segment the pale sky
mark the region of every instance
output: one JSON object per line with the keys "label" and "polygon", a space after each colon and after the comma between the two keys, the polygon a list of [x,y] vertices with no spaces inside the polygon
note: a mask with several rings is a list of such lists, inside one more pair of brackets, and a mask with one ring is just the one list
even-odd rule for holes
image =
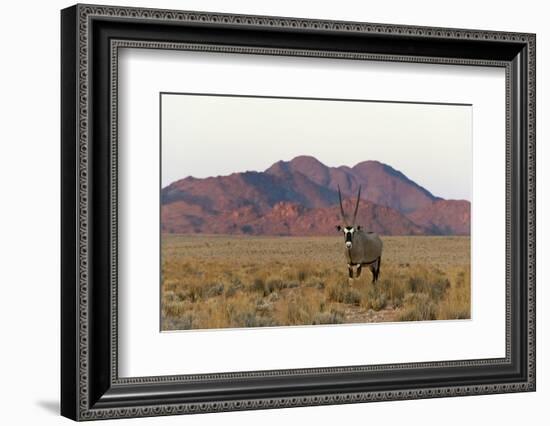
{"label": "pale sky", "polygon": [[299,155],[310,155],[329,166],[347,165],[351,167],[362,161],[375,160],[385,163],[400,171],[433,194],[448,199],[471,199],[472,187],[472,107],[468,105],[436,105],[432,104],[342,101],[163,94],[161,94],[162,187],[187,176],[201,178],[247,171],[263,171],[279,160],[290,160]]}

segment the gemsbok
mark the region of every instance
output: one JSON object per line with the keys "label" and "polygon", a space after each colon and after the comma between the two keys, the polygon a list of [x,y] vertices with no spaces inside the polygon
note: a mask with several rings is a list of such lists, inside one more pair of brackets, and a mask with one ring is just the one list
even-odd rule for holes
{"label": "gemsbok", "polygon": [[349,278],[353,278],[353,267],[357,267],[356,278],[360,277],[363,266],[368,266],[372,273],[372,282],[375,283],[378,279],[380,272],[382,249],[383,245],[379,236],[373,232],[363,231],[361,227],[356,222],[361,193],[361,186],[359,188],[353,216],[353,220],[349,222],[344,211],[340,187],[338,187],[340,210],[344,226],[338,225],[336,228],[344,233],[345,241],[345,254],[348,264],[348,272]]}

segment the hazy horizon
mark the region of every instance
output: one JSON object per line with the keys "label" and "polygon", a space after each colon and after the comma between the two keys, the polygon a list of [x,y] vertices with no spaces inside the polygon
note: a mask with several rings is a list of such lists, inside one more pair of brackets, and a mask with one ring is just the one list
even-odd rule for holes
{"label": "hazy horizon", "polygon": [[161,94],[162,166],[161,186],[165,187],[173,182],[190,176],[200,178],[222,176],[249,171],[262,172],[278,161],[288,161],[300,156],[311,156],[329,167],[352,166],[365,161],[379,161],[399,171],[435,196],[447,199],[461,199],[471,201],[472,181],[472,106],[460,105],[300,99],[217,96],[206,96],[187,94]]}

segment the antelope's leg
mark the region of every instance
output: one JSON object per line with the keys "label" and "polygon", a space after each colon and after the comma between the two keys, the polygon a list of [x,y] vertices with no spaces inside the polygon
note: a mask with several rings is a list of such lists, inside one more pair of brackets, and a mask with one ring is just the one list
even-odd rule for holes
{"label": "antelope's leg", "polygon": [[378,258],[370,267],[373,277],[372,282],[375,283],[378,279],[380,264],[380,258]]}
{"label": "antelope's leg", "polygon": [[353,268],[351,264],[348,264],[348,274],[349,278],[353,278]]}
{"label": "antelope's leg", "polygon": [[362,270],[362,265],[360,264],[357,265],[357,270],[356,277],[359,278],[361,274]]}
{"label": "antelope's leg", "polygon": [[377,261],[376,261],[368,266],[372,274],[372,283],[375,283],[377,279]]}

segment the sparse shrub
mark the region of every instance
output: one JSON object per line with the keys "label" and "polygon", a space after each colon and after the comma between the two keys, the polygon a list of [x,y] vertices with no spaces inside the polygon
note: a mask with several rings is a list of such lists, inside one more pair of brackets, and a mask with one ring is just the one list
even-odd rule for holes
{"label": "sparse shrub", "polygon": [[188,300],[191,302],[196,302],[202,297],[203,291],[203,287],[200,285],[189,285],[186,290],[183,290],[180,294],[182,299],[184,300]]}
{"label": "sparse shrub", "polygon": [[316,314],[313,318],[312,323],[313,325],[322,324],[340,324],[344,322],[344,312],[334,309],[329,312],[320,312]]}
{"label": "sparse shrub", "polygon": [[257,303],[256,307],[256,311],[261,313],[265,313],[269,312],[273,310],[273,305],[269,301],[263,300],[259,300]]}
{"label": "sparse shrub", "polygon": [[232,297],[236,295],[238,291],[242,288],[242,285],[231,285],[226,291],[225,293],[226,297]]}
{"label": "sparse shrub", "polygon": [[279,300],[279,293],[277,292],[272,292],[267,298],[268,302],[273,303]]}
{"label": "sparse shrub", "polygon": [[326,288],[327,294],[329,300],[335,302],[348,304],[359,305],[362,299],[361,293],[357,290],[351,287],[346,283],[335,283]]}
{"label": "sparse shrub", "polygon": [[274,292],[275,291],[280,290],[285,287],[285,285],[283,281],[280,277],[270,277],[266,282],[264,292],[269,294]]}
{"label": "sparse shrub", "polygon": [[418,293],[425,292],[428,290],[428,286],[424,278],[417,275],[416,276],[410,277],[408,281],[408,285],[410,292],[414,293]]}
{"label": "sparse shrub", "polygon": [[261,278],[257,278],[259,277],[255,278],[254,279],[251,288],[254,290],[263,292],[265,289],[265,281]]}
{"label": "sparse shrub", "polygon": [[375,311],[379,311],[387,306],[387,298],[386,293],[378,291],[370,291],[369,294],[368,303],[368,307],[374,310]]}
{"label": "sparse shrub", "polygon": [[266,279],[260,278],[258,277],[254,278],[251,288],[254,292],[255,291],[261,292],[265,297],[275,291],[279,291],[284,288],[296,287],[299,285],[294,285],[290,282],[286,282],[279,276],[273,276]]}
{"label": "sparse shrub", "polygon": [[315,288],[321,290],[325,288],[325,281],[317,276],[309,276],[303,283],[304,286],[309,287]]}
{"label": "sparse shrub", "polygon": [[407,283],[403,280],[392,278],[386,278],[379,281],[376,286],[383,290],[384,295],[387,303],[391,303],[392,307],[396,308],[402,306],[404,297],[405,297],[407,290]]}
{"label": "sparse shrub", "polygon": [[287,309],[287,318],[289,325],[301,325],[310,323],[311,319],[310,313],[307,307],[300,303],[295,301],[289,301]]}
{"label": "sparse shrub", "polygon": [[316,314],[321,311],[321,305],[325,303],[324,298],[316,291],[307,291],[305,292],[295,292],[290,295],[286,304],[279,304],[280,308],[281,322],[286,325],[302,325],[313,324],[313,320]]}
{"label": "sparse shrub", "polygon": [[164,293],[164,300],[167,302],[177,301],[179,299],[174,291],[167,291],[165,292]]}
{"label": "sparse shrub", "polygon": [[442,275],[440,271],[431,272],[426,270],[424,270],[409,278],[408,283],[408,288],[411,293],[425,293],[429,294],[431,298],[437,301],[441,299],[450,286],[449,280]]}
{"label": "sparse shrub", "polygon": [[211,284],[206,286],[203,291],[202,293],[203,297],[209,298],[210,297],[214,297],[222,295],[224,291],[224,284],[220,283],[213,283]]}
{"label": "sparse shrub", "polygon": [[226,287],[226,289],[225,293],[226,297],[232,297],[236,295],[239,291],[243,291],[245,287],[240,277],[236,276],[232,276],[229,281],[229,283]]}
{"label": "sparse shrub", "polygon": [[226,324],[225,327],[256,327],[277,325],[273,318],[268,314],[270,310],[267,306],[252,300],[246,297],[241,297],[230,300],[225,307]]}
{"label": "sparse shrub", "polygon": [[444,278],[438,278],[430,287],[430,294],[433,299],[437,301],[438,301],[443,297],[445,293],[450,287],[450,283],[448,279]]}
{"label": "sparse shrub", "polygon": [[260,316],[250,312],[243,312],[238,314],[233,318],[232,325],[234,327],[260,327],[273,326],[277,325],[272,318]]}
{"label": "sparse shrub", "polygon": [[305,281],[306,277],[307,277],[308,273],[305,269],[299,269],[297,273],[297,277],[298,281],[302,282]]}
{"label": "sparse shrub", "polygon": [[164,316],[179,317],[185,314],[187,310],[187,306],[184,302],[176,301],[164,301],[163,306],[163,312]]}
{"label": "sparse shrub", "polygon": [[335,302],[341,302],[343,299],[343,285],[345,284],[337,283],[332,283],[324,289],[327,296],[328,300]]}
{"label": "sparse shrub", "polygon": [[356,305],[359,306],[361,302],[362,296],[361,298],[361,294],[358,290],[351,288],[344,292],[344,294],[343,303]]}
{"label": "sparse shrub", "polygon": [[194,317],[192,313],[188,313],[176,318],[172,317],[163,317],[162,322],[162,330],[188,330],[193,328],[194,324]]}
{"label": "sparse shrub", "polygon": [[403,306],[403,310],[398,317],[402,321],[414,321],[435,320],[436,316],[437,308],[430,298],[428,294],[424,293],[419,293],[415,294],[411,293],[405,296]]}
{"label": "sparse shrub", "polygon": [[450,287],[440,304],[439,309],[438,318],[443,319],[468,319],[471,317],[470,310],[470,275],[468,269],[468,273],[461,271],[457,274],[456,279]]}
{"label": "sparse shrub", "polygon": [[243,284],[240,278],[240,277],[233,276],[230,281],[230,285],[233,286],[241,288],[243,287]]}

